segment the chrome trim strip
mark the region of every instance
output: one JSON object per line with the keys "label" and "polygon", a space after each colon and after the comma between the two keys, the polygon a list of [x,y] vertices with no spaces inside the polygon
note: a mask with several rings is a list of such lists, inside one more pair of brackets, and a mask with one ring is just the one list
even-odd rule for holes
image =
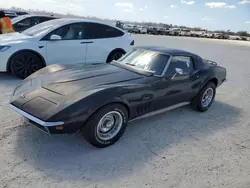
{"label": "chrome trim strip", "polygon": [[149,112],[149,113],[143,115],[129,121],[130,122],[137,120],[146,118],[159,114],[175,109],[180,107],[185,106],[190,104],[190,102],[181,102],[183,103],[178,103],[178,104],[167,107],[153,112]]}
{"label": "chrome trim strip", "polygon": [[25,112],[16,107],[11,104],[9,104],[9,108],[10,108],[21,115],[27,118],[28,119],[29,119],[42,126],[46,127],[57,126],[62,125],[65,123],[61,121],[59,122],[45,122]]}

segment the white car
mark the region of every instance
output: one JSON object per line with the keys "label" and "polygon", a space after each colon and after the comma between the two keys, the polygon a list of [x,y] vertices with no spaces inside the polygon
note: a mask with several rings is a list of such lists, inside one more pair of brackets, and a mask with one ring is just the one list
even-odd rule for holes
{"label": "white car", "polygon": [[139,33],[144,34],[148,33],[147,32],[147,28],[143,26],[138,26],[139,32]]}
{"label": "white car", "polygon": [[241,40],[243,38],[241,36],[231,35],[230,34],[229,39],[234,40]]}
{"label": "white car", "polygon": [[16,76],[23,79],[40,69],[48,65],[55,64],[66,64],[89,63],[99,63],[110,62],[118,59],[124,54],[131,49],[134,44],[134,40],[133,37],[122,30],[116,27],[95,21],[74,19],[55,19],[37,25],[28,29],[21,33],[12,33],[0,35],[0,72],[10,72]]}

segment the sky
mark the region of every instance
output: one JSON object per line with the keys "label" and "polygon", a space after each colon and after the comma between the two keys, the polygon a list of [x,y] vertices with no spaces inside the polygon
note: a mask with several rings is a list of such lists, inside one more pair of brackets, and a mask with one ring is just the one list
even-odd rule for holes
{"label": "sky", "polygon": [[174,0],[132,0],[128,1],[110,0],[13,0],[3,1],[1,0],[0,5],[1,8],[9,8],[13,6],[28,9],[51,11],[58,13],[69,13],[84,16],[95,16],[95,17],[129,21],[147,21],[158,22],[176,25],[185,25],[191,27],[201,27],[205,29],[216,30],[226,30],[237,31],[241,30],[250,32],[250,0]]}

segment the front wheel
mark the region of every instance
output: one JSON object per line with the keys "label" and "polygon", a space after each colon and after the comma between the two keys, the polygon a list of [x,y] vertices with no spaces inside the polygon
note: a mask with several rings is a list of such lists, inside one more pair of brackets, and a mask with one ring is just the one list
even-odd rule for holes
{"label": "front wheel", "polygon": [[93,114],[91,117],[84,126],[83,130],[83,134],[86,140],[94,146],[100,148],[108,147],[108,146],[112,145],[118,141],[125,131],[126,127],[127,127],[128,115],[127,109],[122,105],[118,104],[111,104],[113,105],[109,105],[105,106]]}
{"label": "front wheel", "polygon": [[210,82],[206,85],[206,86],[202,88],[198,94],[193,100],[191,104],[194,109],[200,111],[200,112],[204,112],[208,110],[212,104],[214,100],[216,93],[216,87],[214,83]]}
{"label": "front wheel", "polygon": [[10,65],[10,69],[13,75],[14,75],[22,79],[24,79],[35,72],[44,67],[44,65],[40,58],[35,54],[31,52],[21,52],[17,54],[11,59]]}
{"label": "front wheel", "polygon": [[120,50],[115,50],[117,51],[113,51],[109,56],[107,62],[108,63],[112,62],[113,60],[117,60],[121,58],[125,53]]}

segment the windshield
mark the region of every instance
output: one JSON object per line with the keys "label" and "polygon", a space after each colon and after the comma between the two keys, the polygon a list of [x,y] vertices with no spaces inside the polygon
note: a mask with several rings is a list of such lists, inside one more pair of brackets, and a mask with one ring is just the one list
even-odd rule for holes
{"label": "windshield", "polygon": [[117,61],[119,63],[124,64],[128,66],[130,66],[136,69],[142,69],[146,71],[153,72],[154,72],[155,75],[161,75],[163,72],[167,64],[170,57],[170,56],[156,52],[148,50],[142,49],[133,49],[133,50],[129,52]]}
{"label": "windshield", "polygon": [[27,17],[29,16],[26,15],[24,16],[18,16],[14,18],[11,20],[12,24],[14,24],[18,22]]}
{"label": "windshield", "polygon": [[56,20],[52,20],[50,21],[44,22],[35,26],[32,27],[24,31],[23,32],[24,35],[33,36],[38,37],[36,36],[40,36],[46,33],[53,28],[57,26],[54,21]]}

